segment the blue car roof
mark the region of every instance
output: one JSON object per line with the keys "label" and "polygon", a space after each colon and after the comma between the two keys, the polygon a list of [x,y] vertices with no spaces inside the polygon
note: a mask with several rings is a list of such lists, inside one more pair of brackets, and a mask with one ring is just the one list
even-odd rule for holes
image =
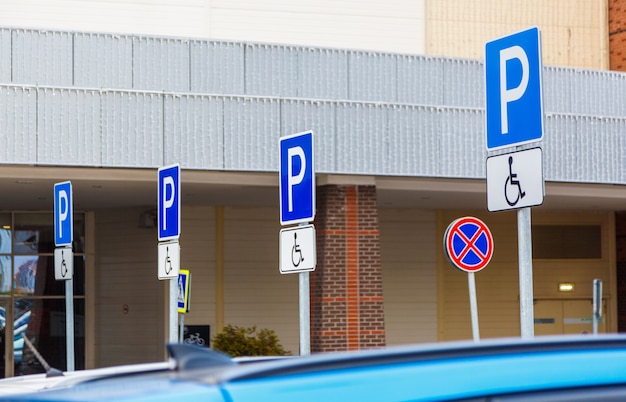
{"label": "blue car roof", "polygon": [[405,401],[453,400],[493,395],[519,394],[556,389],[580,389],[587,387],[626,385],[626,336],[595,336],[500,340],[489,340],[478,343],[470,342],[442,343],[366,351],[324,354],[244,365],[226,364],[214,364],[203,367],[198,360],[189,367],[179,366],[176,370],[95,380],[69,388],[12,397],[11,401],[163,401],[167,400],[243,402],[248,401],[322,401],[326,400]]}

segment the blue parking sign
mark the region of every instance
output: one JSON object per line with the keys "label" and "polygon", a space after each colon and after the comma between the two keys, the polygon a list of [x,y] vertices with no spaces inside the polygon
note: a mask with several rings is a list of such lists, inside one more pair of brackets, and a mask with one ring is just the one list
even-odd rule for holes
{"label": "blue parking sign", "polygon": [[485,50],[486,118],[486,143],[488,151],[543,140],[543,116],[541,72],[542,68],[540,31],[536,26],[532,28],[497,39],[486,43]]}
{"label": "blue parking sign", "polygon": [[65,182],[57,183],[54,186],[54,217],[55,239],[55,246],[71,246],[73,239],[73,213],[72,186],[70,180]]}
{"label": "blue parking sign", "polygon": [[169,165],[158,169],[158,214],[158,241],[179,239],[180,234],[181,203],[180,190],[180,164]]}
{"label": "blue parking sign", "polygon": [[313,170],[313,133],[310,131],[281,137],[279,141],[280,153],[280,166],[279,170],[280,180],[279,184],[280,200],[280,223],[284,225],[313,221],[315,214],[315,174]]}

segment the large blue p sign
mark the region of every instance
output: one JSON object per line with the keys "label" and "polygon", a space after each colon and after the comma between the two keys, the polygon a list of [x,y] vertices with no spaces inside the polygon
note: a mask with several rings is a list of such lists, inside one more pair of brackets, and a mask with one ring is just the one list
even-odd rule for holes
{"label": "large blue p sign", "polygon": [[313,171],[313,145],[312,132],[306,132],[280,138],[280,181],[279,185],[280,191],[280,220],[282,225],[313,221],[315,214],[315,175]]}
{"label": "large blue p sign", "polygon": [[157,201],[158,207],[158,241],[179,239],[180,234],[180,211],[181,207],[180,200],[180,166],[177,164],[158,169],[158,197]]}
{"label": "large blue p sign", "polygon": [[70,181],[58,183],[54,184],[54,217],[55,239],[55,246],[64,246],[71,245],[73,240],[73,214],[72,191],[72,186]]}
{"label": "large blue p sign", "polygon": [[491,150],[541,140],[543,136],[543,119],[541,73],[542,66],[541,55],[540,33],[537,27],[533,28],[498,39],[487,43],[485,49],[486,97],[486,121],[487,149]]}

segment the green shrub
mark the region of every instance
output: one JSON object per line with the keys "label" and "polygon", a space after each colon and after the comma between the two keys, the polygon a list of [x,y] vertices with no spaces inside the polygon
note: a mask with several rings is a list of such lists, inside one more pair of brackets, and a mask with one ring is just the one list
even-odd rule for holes
{"label": "green shrub", "polygon": [[220,333],[213,337],[212,342],[213,349],[226,353],[233,357],[246,356],[282,356],[291,355],[290,351],[286,351],[280,343],[277,336],[273,330],[267,329],[262,329],[257,332],[256,326],[246,328],[237,326],[227,325]]}

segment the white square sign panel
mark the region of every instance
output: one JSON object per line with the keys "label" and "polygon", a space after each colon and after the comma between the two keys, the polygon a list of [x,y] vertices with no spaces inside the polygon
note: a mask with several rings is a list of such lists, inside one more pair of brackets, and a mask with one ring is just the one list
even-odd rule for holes
{"label": "white square sign panel", "polygon": [[178,241],[174,241],[172,242],[162,242],[158,244],[158,279],[162,280],[173,279],[178,279],[180,268],[180,246]]}
{"label": "white square sign panel", "polygon": [[279,258],[280,272],[283,274],[305,272],[314,270],[316,266],[316,238],[314,225],[307,225],[280,230],[280,253]]}
{"label": "white square sign panel", "polygon": [[55,280],[68,280],[72,279],[73,275],[73,253],[71,247],[61,247],[59,248],[55,248],[54,253]]}
{"label": "white square sign panel", "polygon": [[533,148],[526,150],[489,157],[487,161],[487,198],[488,210],[492,212],[542,205],[544,197],[544,184],[542,158],[542,148]]}

